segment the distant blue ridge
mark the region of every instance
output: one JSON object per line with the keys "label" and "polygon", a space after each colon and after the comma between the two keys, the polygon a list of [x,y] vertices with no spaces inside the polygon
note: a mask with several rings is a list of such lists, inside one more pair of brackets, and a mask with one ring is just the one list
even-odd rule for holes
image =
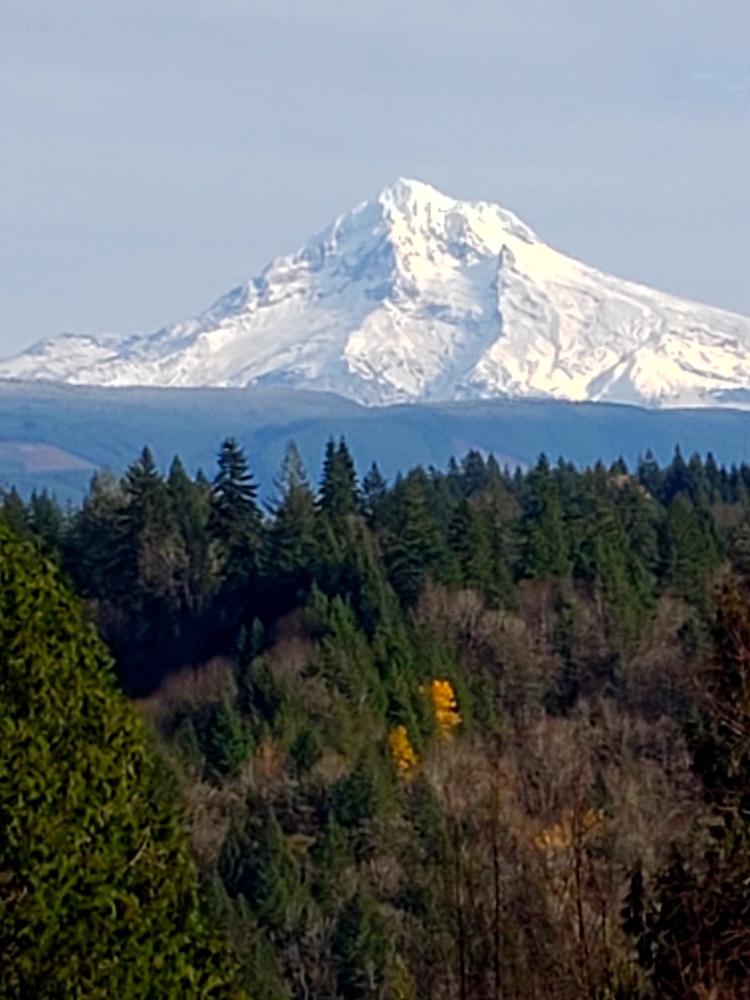
{"label": "distant blue ridge", "polygon": [[[361,476],[375,460],[388,479],[419,464],[443,469],[452,455],[460,460],[471,448],[494,454],[501,464],[529,466],[544,452],[553,463],[560,457],[582,466],[623,457],[630,467],[649,449],[660,463],[668,461],[678,445],[684,455],[712,452],[719,463],[729,465],[750,460],[750,411],[737,409],[645,409],[628,405],[499,399],[435,404],[414,404],[367,408],[333,394],[278,388],[219,389],[109,388],[78,387],[52,383],[0,381],[0,443],[41,444],[56,447],[97,469],[106,466],[119,476],[147,443],[165,471],[176,453],[193,475],[200,467],[211,478],[218,448],[224,437],[233,436],[242,444],[265,499],[271,499],[285,446],[293,438],[301,453],[313,483],[318,479],[327,438],[345,436]],[[93,470],[31,471],[0,456],[0,487],[16,486],[23,495],[46,488],[63,500],[79,501],[86,491]]]}

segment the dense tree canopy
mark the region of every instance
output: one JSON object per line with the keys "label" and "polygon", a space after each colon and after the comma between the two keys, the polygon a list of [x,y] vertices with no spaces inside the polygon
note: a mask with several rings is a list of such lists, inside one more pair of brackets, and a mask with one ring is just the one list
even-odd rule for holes
{"label": "dense tree canopy", "polygon": [[[663,468],[648,453],[631,473],[623,461],[584,469],[542,457],[533,468],[510,470],[475,451],[439,469],[407,469],[390,484],[373,466],[360,482],[344,439],[329,440],[320,477],[309,476],[290,443],[271,498],[260,497],[242,447],[230,438],[220,446],[216,476],[191,475],[176,458],[165,476],[146,449],[120,479],[100,473],[79,510],[62,511],[50,496],[3,495],[2,506],[25,544],[4,535],[2,647],[4,768],[0,817],[12,838],[0,861],[3,933],[17,996],[33,974],[87,984],[95,966],[115,976],[111,954],[132,955],[132,976],[113,995],[148,996],[137,978],[150,961],[165,979],[159,997],[199,975],[183,996],[211,989],[205,921],[233,953],[244,989],[270,1000],[467,1000],[471,998],[638,1000],[654,997],[744,997],[750,963],[749,822],[750,470],[679,453]],[[201,917],[179,833],[157,794],[141,725],[115,690],[106,660],[45,558],[69,577],[113,655],[117,679],[147,717],[183,809],[207,918]],[[64,954],[78,956],[87,927],[105,927],[105,911],[115,915],[114,945],[51,967],[52,939],[71,942]],[[58,876],[41,882],[49,851]]]}

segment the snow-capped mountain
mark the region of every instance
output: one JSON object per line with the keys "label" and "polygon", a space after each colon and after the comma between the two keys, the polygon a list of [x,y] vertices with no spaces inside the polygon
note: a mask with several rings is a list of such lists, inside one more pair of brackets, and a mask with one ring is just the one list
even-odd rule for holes
{"label": "snow-capped mountain", "polygon": [[664,294],[599,272],[548,247],[516,216],[495,204],[455,200],[418,181],[399,180],[379,196],[337,219],[296,253],[276,259],[255,279],[223,296],[202,315],[147,335],[60,335],[0,364],[0,377],[109,386],[215,386],[282,385],[329,391],[370,404],[509,396],[626,402],[652,406],[750,405],[750,319]]}

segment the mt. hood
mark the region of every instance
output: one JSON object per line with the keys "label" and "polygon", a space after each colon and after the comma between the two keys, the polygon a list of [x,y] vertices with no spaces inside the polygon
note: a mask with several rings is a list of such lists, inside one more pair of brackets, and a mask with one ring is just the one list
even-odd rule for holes
{"label": "mt. hood", "polygon": [[513,214],[493,204],[453,200],[420,181],[399,180],[379,196],[337,219],[296,253],[276,259],[255,279],[229,292],[198,317],[146,335],[61,335],[43,341],[14,358],[0,362],[0,377],[110,386],[220,386],[279,385],[329,391],[371,404],[512,396],[623,402],[652,406],[750,405],[750,319],[680,299],[607,275],[550,249]]}

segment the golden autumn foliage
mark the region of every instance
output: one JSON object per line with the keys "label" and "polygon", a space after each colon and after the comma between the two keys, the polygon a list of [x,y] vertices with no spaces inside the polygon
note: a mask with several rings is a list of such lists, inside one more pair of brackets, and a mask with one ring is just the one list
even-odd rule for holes
{"label": "golden autumn foliage", "polygon": [[403,778],[407,778],[412,775],[418,763],[417,755],[412,746],[405,726],[399,725],[390,733],[388,742],[391,757],[399,775]]}
{"label": "golden autumn foliage", "polygon": [[443,738],[449,738],[462,720],[460,715],[454,690],[449,681],[445,680],[435,679],[423,689],[431,701],[435,719],[439,732]]}

